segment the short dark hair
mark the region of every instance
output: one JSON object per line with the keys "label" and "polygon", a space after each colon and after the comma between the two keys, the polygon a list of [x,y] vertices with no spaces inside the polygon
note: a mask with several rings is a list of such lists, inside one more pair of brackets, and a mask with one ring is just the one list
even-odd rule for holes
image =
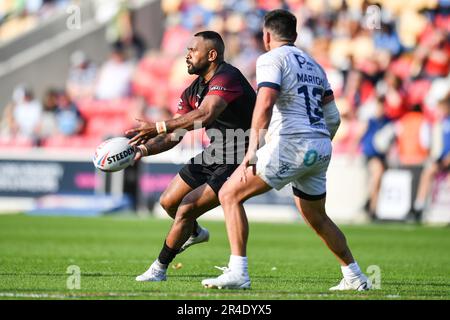
{"label": "short dark hair", "polygon": [[202,32],[198,32],[193,36],[198,37],[202,37],[203,39],[211,41],[213,48],[217,51],[219,60],[224,58],[225,43],[220,35],[220,34],[214,31],[200,31]]}
{"label": "short dark hair", "polygon": [[265,16],[264,19],[264,27],[270,30],[278,36],[280,41],[286,41],[295,42],[297,35],[296,29],[297,27],[297,20],[295,16],[290,12],[286,10],[279,9],[268,12]]}

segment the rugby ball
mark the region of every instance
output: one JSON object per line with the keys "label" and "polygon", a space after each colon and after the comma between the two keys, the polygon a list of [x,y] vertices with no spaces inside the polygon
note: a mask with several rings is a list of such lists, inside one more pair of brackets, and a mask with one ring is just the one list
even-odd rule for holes
{"label": "rugby ball", "polygon": [[129,139],[125,137],[116,137],[107,140],[101,143],[96,149],[93,160],[95,167],[102,171],[107,172],[114,172],[119,171],[133,164],[134,160],[135,152],[133,147],[128,144]]}

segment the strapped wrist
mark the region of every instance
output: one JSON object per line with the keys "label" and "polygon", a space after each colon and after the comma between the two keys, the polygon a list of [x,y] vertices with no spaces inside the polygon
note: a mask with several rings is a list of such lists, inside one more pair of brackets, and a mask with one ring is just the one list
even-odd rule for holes
{"label": "strapped wrist", "polygon": [[158,135],[159,134],[168,132],[167,131],[167,129],[165,121],[159,121],[161,122],[156,122],[156,127]]}
{"label": "strapped wrist", "polygon": [[140,144],[142,145],[138,145],[137,147],[141,153],[144,157],[149,155],[148,148],[144,145],[146,144]]}

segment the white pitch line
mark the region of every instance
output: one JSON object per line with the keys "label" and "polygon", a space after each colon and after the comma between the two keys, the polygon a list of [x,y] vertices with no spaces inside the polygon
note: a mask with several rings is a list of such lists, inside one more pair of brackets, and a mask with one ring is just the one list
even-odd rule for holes
{"label": "white pitch line", "polygon": [[20,293],[0,292],[0,297],[23,298],[36,298],[65,299],[70,298],[77,299],[75,298],[94,297],[131,297],[142,296],[142,294],[111,293],[89,294],[90,293],[85,294],[81,293],[79,294],[53,294],[31,293]]}
{"label": "white pitch line", "polygon": [[[229,292],[211,291],[213,292],[203,293],[194,292],[188,293],[178,293],[174,294],[154,292],[128,293],[113,292],[97,293],[69,293],[65,294],[61,293],[57,294],[51,293],[24,293],[4,292],[0,292],[0,297],[19,298],[52,299],[74,299],[81,298],[124,297],[163,297],[175,295],[181,297],[213,297],[222,298],[230,295],[234,296],[236,292]],[[264,293],[249,292],[244,294],[241,293],[237,295],[244,297],[251,297],[268,296]],[[275,294],[269,295],[275,298],[288,297],[298,295],[294,293],[290,293],[288,294]],[[305,294],[304,297],[329,296],[326,294]]]}

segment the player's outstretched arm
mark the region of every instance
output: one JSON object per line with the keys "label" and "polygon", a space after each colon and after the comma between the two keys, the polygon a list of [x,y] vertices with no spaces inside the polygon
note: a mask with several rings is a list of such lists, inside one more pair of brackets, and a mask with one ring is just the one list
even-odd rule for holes
{"label": "player's outstretched arm", "polygon": [[218,95],[207,95],[204,99],[198,109],[192,111],[171,120],[154,123],[139,120],[141,123],[140,127],[126,131],[126,134],[137,134],[132,138],[131,138],[129,143],[132,145],[137,145],[145,141],[155,137],[159,134],[171,133],[182,130],[188,131],[192,130],[198,126],[201,127],[205,127],[216,119],[225,109],[227,105],[226,101]]}
{"label": "player's outstretched arm", "polygon": [[137,161],[143,157],[158,154],[166,151],[171,149],[177,145],[182,140],[183,136],[174,133],[169,134],[159,135],[145,143],[136,146],[137,150],[134,160]]}
{"label": "player's outstretched arm", "polygon": [[183,129],[189,131],[197,128],[196,123],[204,127],[212,123],[225,109],[227,105],[226,101],[221,97],[217,95],[206,95],[198,109],[192,111],[178,118],[167,121],[166,124],[167,132],[172,132]]}
{"label": "player's outstretched arm", "polygon": [[[158,154],[166,151],[171,149],[180,143],[185,134],[178,132],[176,133],[172,133],[159,135],[147,141],[142,141],[143,143],[136,145],[137,151],[134,160],[137,161],[143,157]],[[175,119],[181,116],[180,114],[175,114],[173,119]]]}

